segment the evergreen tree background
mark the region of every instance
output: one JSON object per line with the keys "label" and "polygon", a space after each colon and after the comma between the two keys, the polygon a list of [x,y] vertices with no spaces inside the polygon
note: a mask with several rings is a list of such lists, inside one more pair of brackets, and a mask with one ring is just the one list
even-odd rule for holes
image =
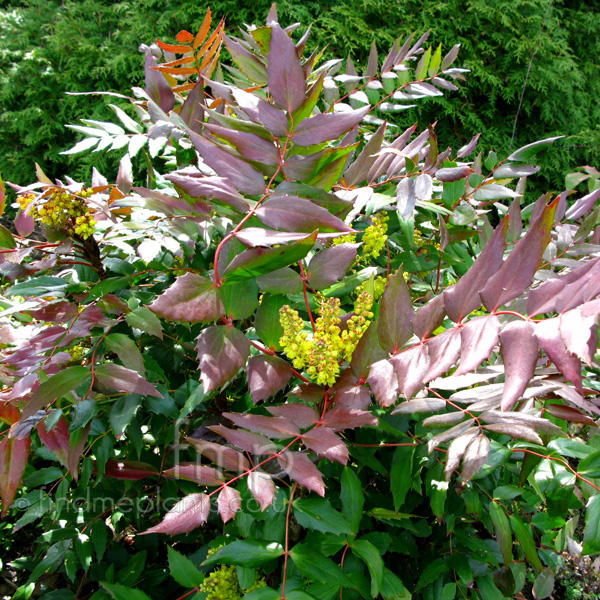
{"label": "evergreen tree background", "polygon": [[[562,189],[565,174],[583,164],[600,165],[600,12],[596,3],[582,0],[336,0],[298,2],[279,0],[278,9],[281,23],[313,23],[309,44],[327,48],[326,53],[335,56],[351,55],[356,65],[365,65],[372,39],[376,38],[381,57],[386,53],[396,37],[431,30],[429,43],[449,49],[454,43],[462,43],[458,64],[472,70],[457,92],[419,102],[418,106],[390,118],[401,127],[419,121],[421,127],[436,120],[440,147],[461,145],[481,131],[480,150],[495,149],[501,158],[519,146],[553,135],[568,136],[554,145],[543,161],[543,174],[555,190]],[[35,178],[34,163],[38,162],[51,178],[67,174],[80,179],[89,179],[92,164],[108,175],[114,175],[119,156],[115,153],[71,157],[59,155],[81,136],[63,126],[83,118],[112,120],[113,114],[105,103],[115,100],[89,96],[69,96],[64,93],[106,90],[128,94],[131,86],[143,84],[143,58],[137,47],[158,38],[170,42],[181,29],[195,30],[201,22],[208,4],[192,0],[21,0],[0,3],[0,171],[4,179],[25,185]],[[235,31],[240,23],[263,23],[270,6],[270,0],[216,0],[209,3],[215,17],[225,16],[228,31]],[[512,140],[516,115],[518,120]]]}

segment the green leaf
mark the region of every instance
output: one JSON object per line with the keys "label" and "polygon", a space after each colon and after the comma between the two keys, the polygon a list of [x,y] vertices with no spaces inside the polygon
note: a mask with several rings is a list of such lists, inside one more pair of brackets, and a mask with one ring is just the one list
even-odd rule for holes
{"label": "green leaf", "polygon": [[333,508],[328,500],[319,498],[303,498],[294,501],[293,505],[295,518],[301,526],[326,533],[343,534],[351,535],[353,531],[347,521],[338,511]]}
{"label": "green leaf", "polygon": [[589,500],[586,507],[585,522],[583,545],[583,554],[586,555],[594,554],[600,552],[600,495],[594,495]]}
{"label": "green leaf", "polygon": [[40,276],[14,285],[4,292],[4,296],[56,296],[57,292],[61,292],[68,284],[68,282],[58,277],[48,276]]}
{"label": "green leaf", "polygon": [[259,289],[255,280],[247,280],[242,282],[226,284],[226,283],[220,288],[218,293],[225,309],[226,314],[230,319],[237,320],[245,319],[253,315],[259,303]]}
{"label": "green leaf", "polygon": [[353,588],[355,585],[336,563],[319,552],[313,546],[306,544],[298,544],[290,551],[290,555],[297,569],[303,576],[312,581],[316,581],[324,584],[328,583]]}
{"label": "green leaf", "polygon": [[444,585],[442,591],[441,600],[454,600],[456,595],[457,587],[455,582],[451,582]]}
{"label": "green leaf", "polygon": [[114,600],[151,600],[143,591],[115,583],[101,582],[102,587],[107,591]]}
{"label": "green leaf", "polygon": [[534,589],[535,599],[542,600],[549,597],[552,593],[554,589],[554,581],[555,583],[554,575],[550,569],[544,568],[538,575],[534,583]]}
{"label": "green leaf", "polygon": [[428,469],[426,479],[426,488],[427,494],[430,500],[432,511],[440,520],[444,515],[444,510],[448,489],[448,482],[446,482],[443,471],[444,467],[442,463],[436,462],[433,466]]}
{"label": "green leaf", "polygon": [[390,470],[390,485],[396,510],[399,511],[403,505],[407,494],[413,483],[412,473],[413,459],[415,451],[415,447],[404,447],[400,446],[395,450],[392,461],[392,466]]}
{"label": "green leaf", "polygon": [[503,557],[504,563],[508,568],[512,561],[512,536],[509,519],[501,506],[495,502],[491,502],[489,510],[497,540]]}
{"label": "green leaf", "polygon": [[384,578],[381,593],[384,600],[412,600],[412,595],[405,587],[401,579],[391,571],[385,567],[384,572]]}
{"label": "green leaf", "polygon": [[36,487],[50,483],[62,477],[65,474],[62,470],[56,467],[50,467],[44,468],[35,471],[23,481],[23,485],[27,487]]}
{"label": "green leaf", "polygon": [[5,248],[11,249],[16,247],[16,242],[11,232],[4,226],[0,224],[0,247]]}
{"label": "green leaf", "polygon": [[358,539],[353,542],[351,546],[352,552],[358,557],[366,563],[371,577],[371,594],[373,598],[378,596],[383,586],[384,578],[384,563],[380,551],[369,541],[362,539]]}
{"label": "green leaf", "polygon": [[132,283],[132,279],[127,277],[113,277],[101,281],[92,287],[86,300],[86,302],[99,298],[105,295],[128,287]]}
{"label": "green leaf", "polygon": [[85,399],[78,402],[75,406],[73,419],[69,427],[69,431],[73,432],[83,428],[87,425],[96,414],[98,409],[96,401],[91,399]]}
{"label": "green leaf", "polygon": [[223,282],[229,283],[251,279],[297,262],[306,256],[314,245],[318,232],[316,231],[305,238],[291,244],[274,248],[254,248],[243,252],[233,259],[225,271],[223,277]]}
{"label": "green leaf", "polygon": [[449,570],[448,564],[443,560],[438,558],[426,566],[419,578],[415,591],[422,589],[440,578],[442,574]]}
{"label": "green leaf", "polygon": [[90,536],[93,544],[97,560],[101,561],[107,546],[108,536],[108,529],[102,519],[97,519],[94,523],[92,527]]}
{"label": "green leaf", "polygon": [[131,312],[126,314],[125,317],[126,322],[132,327],[159,338],[162,339],[162,326],[157,316],[145,306],[140,306]]}
{"label": "green leaf", "polygon": [[534,142],[517,150],[508,157],[507,160],[512,161],[527,162],[541,152],[545,150],[557,140],[562,138],[565,136],[557,136]]}
{"label": "green leaf", "polygon": [[143,376],[146,373],[142,356],[135,342],[128,336],[124,334],[112,333],[105,338],[105,342],[110,351],[116,353],[125,367],[138,372]]}
{"label": "green leaf", "polygon": [[41,384],[31,397],[29,405],[40,409],[60,397],[75,389],[84,382],[89,375],[89,370],[81,366],[68,367]]}
{"label": "green leaf", "polygon": [[254,325],[256,332],[267,348],[271,348],[277,350],[281,348],[279,341],[283,334],[283,328],[279,319],[279,311],[285,305],[289,304],[289,300],[284,295],[274,295],[266,293],[262,296],[260,304],[256,312],[255,317]]}
{"label": "green leaf", "polygon": [[111,409],[109,418],[111,427],[116,438],[118,438],[122,435],[126,428],[131,422],[132,418],[141,406],[141,397],[137,394],[129,394],[118,399]]}
{"label": "green leaf", "polygon": [[431,51],[431,46],[425,52],[421,58],[416,68],[414,77],[416,81],[424,80],[427,76],[427,74],[432,52]]}
{"label": "green leaf", "polygon": [[465,192],[466,188],[466,179],[464,178],[456,181],[443,183],[442,199],[445,205],[451,207],[461,199]]}
{"label": "green leaf", "polygon": [[341,490],[340,497],[342,504],[342,513],[347,522],[349,523],[353,533],[357,534],[358,532],[363,513],[363,509],[365,500],[361,482],[357,475],[350,467],[346,466],[342,471],[341,480]]}
{"label": "green leaf", "polygon": [[228,564],[237,565],[250,568],[255,568],[271,560],[283,555],[284,550],[281,544],[273,542],[267,542],[247,539],[245,540],[238,540],[219,549],[211,556],[205,560],[202,564],[208,566],[215,564]]}
{"label": "green leaf", "polygon": [[186,588],[194,588],[199,586],[202,582],[204,578],[204,574],[198,569],[190,559],[184,556],[169,546],[168,549],[168,560],[170,573],[177,583]]}
{"label": "green leaf", "polygon": [[429,77],[433,77],[437,75],[441,64],[442,56],[442,46],[443,45],[439,44],[429,63],[428,72]]}
{"label": "green leaf", "polygon": [[505,600],[504,596],[498,589],[495,585],[493,579],[492,575],[489,573],[484,576],[480,576],[476,578],[476,581],[482,598],[485,598],[485,600]]}
{"label": "green leaf", "polygon": [[271,588],[267,587],[263,587],[254,590],[244,595],[242,600],[279,600],[281,596],[280,593]]}
{"label": "green leaf", "polygon": [[543,567],[537,552],[531,529],[522,522],[520,518],[514,515],[510,515],[510,519],[513,531],[522,550],[526,558],[534,567],[537,571],[541,571]]}

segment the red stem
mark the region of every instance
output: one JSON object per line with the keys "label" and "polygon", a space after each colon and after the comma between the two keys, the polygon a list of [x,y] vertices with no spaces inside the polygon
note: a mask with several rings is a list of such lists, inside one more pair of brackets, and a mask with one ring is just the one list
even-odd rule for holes
{"label": "red stem", "polygon": [[293,498],[297,488],[298,483],[294,483],[294,485],[291,491],[287,509],[286,519],[285,540],[284,563],[282,583],[282,590],[280,600],[285,600],[285,591],[287,575],[287,568],[289,553],[289,529],[291,508],[293,500]]}
{"label": "red stem", "polygon": [[307,290],[307,278],[304,269],[302,259],[299,263],[301,275],[303,283],[303,291],[305,302],[306,308],[309,316],[313,331],[313,333],[316,332],[316,326],[310,307],[308,299]]}

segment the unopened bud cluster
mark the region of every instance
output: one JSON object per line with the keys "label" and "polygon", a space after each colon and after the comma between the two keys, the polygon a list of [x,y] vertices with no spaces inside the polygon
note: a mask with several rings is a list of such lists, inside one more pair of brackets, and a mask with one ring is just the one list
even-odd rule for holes
{"label": "unopened bud cluster", "polygon": [[[250,588],[246,590],[242,590],[240,586],[235,566],[227,565],[223,565],[218,568],[207,575],[199,587],[200,592],[204,593],[206,600],[239,600],[246,594],[258,588],[266,587],[266,581],[262,577],[257,579],[254,585]],[[208,551],[208,556],[214,554],[218,548],[215,548]]]}
{"label": "unopened bud cluster", "polygon": [[[383,294],[387,285],[388,281],[388,276],[379,276],[374,279],[373,286],[373,297],[376,302]],[[359,286],[355,289],[355,293],[359,295],[363,292],[367,291],[367,288],[369,284],[369,280],[366,280]]]}
{"label": "unopened bud cluster", "polygon": [[340,327],[341,319],[340,299],[336,298],[321,299],[320,315],[315,324],[315,331],[311,339],[304,330],[304,324],[297,311],[286,305],[280,311],[280,319],[284,332],[280,339],[280,343],[286,354],[292,361],[295,368],[300,369],[306,368],[308,375],[321,385],[333,385],[340,373],[340,363],[345,360],[349,362],[360,339],[368,327],[373,317],[371,310],[373,303],[373,295],[363,291],[356,300],[354,312],[347,322],[347,328],[342,331]]}
{"label": "unopened bud cluster", "polygon": [[88,188],[74,194],[63,188],[55,188],[47,195],[37,196],[33,194],[23,194],[18,196],[17,201],[22,210],[28,210],[29,215],[43,224],[54,229],[59,229],[70,235],[74,235],[84,239],[93,235],[96,222],[85,200],[93,194],[93,190]]}
{"label": "unopened bud cluster", "polygon": [[381,212],[373,217],[372,221],[372,225],[366,228],[362,239],[363,243],[362,254],[363,259],[370,257],[377,258],[384,247],[387,240],[387,222],[389,218],[385,212]]}

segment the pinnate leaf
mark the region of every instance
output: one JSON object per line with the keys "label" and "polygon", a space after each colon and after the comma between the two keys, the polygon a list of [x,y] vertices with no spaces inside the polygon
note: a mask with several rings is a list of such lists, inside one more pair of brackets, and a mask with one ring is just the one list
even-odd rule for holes
{"label": "pinnate leaf", "polygon": [[284,417],[272,417],[260,415],[223,412],[223,416],[230,420],[238,426],[269,437],[279,439],[287,439],[299,435],[300,431],[294,423]]}
{"label": "pinnate leaf", "polygon": [[162,522],[155,526],[143,532],[143,534],[156,533],[162,533],[170,535],[176,535],[184,533],[189,533],[207,521],[210,511],[210,499],[205,493],[196,493],[186,496],[175,504],[171,510],[166,514]]}
{"label": "pinnate leaf", "polygon": [[343,440],[328,427],[318,427],[302,435],[302,440],[305,446],[316,453],[320,456],[343,464],[347,463],[349,456],[347,447]]}
{"label": "pinnate leaf", "polygon": [[368,106],[360,109],[342,113],[322,113],[304,120],[296,128],[292,137],[294,144],[301,146],[309,146],[338,138],[360,123],[364,117],[372,108]]}
{"label": "pinnate leaf", "polygon": [[325,496],[325,486],[322,475],[318,469],[305,453],[285,451],[278,459],[280,466],[288,475],[292,479],[308,489],[315,492],[321,496]]}
{"label": "pinnate leaf", "polygon": [[215,425],[208,428],[225,438],[229,442],[247,452],[258,455],[267,454],[276,454],[276,446],[267,438],[260,434],[242,430],[230,429],[220,425]]}
{"label": "pinnate leaf", "polygon": [[254,356],[249,359],[247,367],[247,379],[251,397],[255,403],[269,398],[285,388],[292,375],[292,369],[288,362],[276,356]]}
{"label": "pinnate leaf", "polygon": [[345,406],[337,406],[327,412],[322,420],[322,424],[330,428],[335,431],[341,431],[345,429],[352,429],[357,427],[370,426],[376,427],[378,423],[378,419],[368,411],[349,408]]}
{"label": "pinnate leaf", "polygon": [[488,358],[498,341],[501,325],[497,315],[488,315],[469,320],[461,330],[461,357],[459,366],[454,374],[457,377],[476,370],[483,361]]}
{"label": "pinnate leaf", "polygon": [[284,417],[294,422],[299,428],[304,429],[308,428],[319,420],[319,414],[312,408],[301,403],[289,403],[266,408],[272,414],[276,416]]}

